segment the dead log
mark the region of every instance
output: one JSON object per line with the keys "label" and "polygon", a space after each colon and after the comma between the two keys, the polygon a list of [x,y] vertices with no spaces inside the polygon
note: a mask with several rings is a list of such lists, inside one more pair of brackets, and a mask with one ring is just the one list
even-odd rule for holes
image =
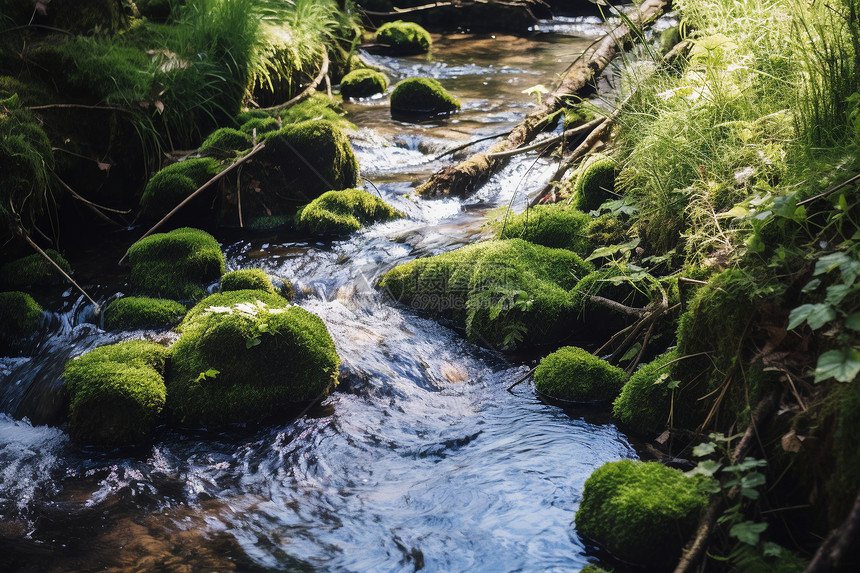
{"label": "dead log", "polygon": [[[553,114],[562,109],[568,99],[584,92],[603,71],[608,64],[632,37],[635,32],[624,22],[606,34],[587,59],[583,57],[566,75],[558,88],[550,94],[539,108],[524,119],[509,135],[506,139],[496,144],[486,153],[475,154],[458,165],[448,167],[433,175],[418,191],[423,197],[434,197],[452,194],[459,196],[465,196],[476,189],[507,164],[508,156],[488,156],[512,150],[529,143],[546,127]],[[667,3],[663,0],[646,0],[635,13],[629,14],[629,20],[640,29],[658,17]]]}

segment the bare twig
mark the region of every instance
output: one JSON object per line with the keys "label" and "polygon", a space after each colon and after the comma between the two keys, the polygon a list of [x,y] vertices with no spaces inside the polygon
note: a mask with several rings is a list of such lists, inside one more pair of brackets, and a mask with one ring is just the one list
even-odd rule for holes
{"label": "bare twig", "polygon": [[485,154],[489,158],[496,158],[509,157],[522,154],[554,144],[567,138],[589,132],[603,122],[603,118],[598,118],[557,135],[542,140],[533,144],[524,147],[520,147],[510,150]]}
{"label": "bare twig", "polygon": [[528,379],[529,377],[533,375],[537,368],[538,367],[533,367],[523,376],[507,388],[507,391],[510,392],[517,386]]}
{"label": "bare twig", "polygon": [[824,192],[804,200],[797,203],[797,206],[802,206],[822,198],[824,198],[859,180],[860,180],[860,174],[858,174]]}

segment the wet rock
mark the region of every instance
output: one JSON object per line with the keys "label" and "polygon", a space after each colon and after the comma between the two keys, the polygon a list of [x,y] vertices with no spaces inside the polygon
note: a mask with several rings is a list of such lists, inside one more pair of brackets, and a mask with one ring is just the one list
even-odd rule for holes
{"label": "wet rock", "polygon": [[567,401],[594,403],[611,401],[619,394],[627,378],[625,372],[581,348],[569,346],[562,348],[543,358],[540,362],[534,374],[535,385],[538,391],[551,398]]}
{"label": "wet rock", "polygon": [[415,23],[398,20],[393,22],[387,22],[378,28],[376,36],[377,42],[389,47],[394,54],[403,55],[427,53],[433,44],[430,35],[423,27]]}
{"label": "wet rock", "polygon": [[404,215],[387,204],[381,199],[365,190],[349,189],[340,191],[331,191],[322,195],[301,209],[296,216],[297,228],[312,233],[331,234],[348,234],[373,223],[400,218]]}
{"label": "wet rock", "polygon": [[187,311],[185,306],[173,300],[142,297],[124,297],[112,301],[104,310],[105,330],[130,330],[167,327],[178,323]]}
{"label": "wet rock", "polygon": [[387,77],[381,73],[371,69],[358,69],[347,74],[341,81],[341,93],[344,98],[360,98],[372,96],[377,94],[384,93],[389,84]]}
{"label": "wet rock", "polygon": [[392,114],[405,114],[409,115],[424,114],[436,114],[452,112],[460,109],[460,103],[444,89],[436,79],[417,77],[404,80],[396,85],[391,95],[390,102]]}
{"label": "wet rock", "polygon": [[[163,217],[217,173],[220,168],[219,162],[213,158],[194,158],[172,164],[162,169],[153,176],[147,184],[140,201],[143,216],[152,219]],[[183,214],[195,210],[190,205]]]}

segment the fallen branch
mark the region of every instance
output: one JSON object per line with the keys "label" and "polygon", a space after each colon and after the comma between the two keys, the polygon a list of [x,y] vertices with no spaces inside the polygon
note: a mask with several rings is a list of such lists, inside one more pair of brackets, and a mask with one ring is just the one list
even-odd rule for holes
{"label": "fallen branch", "polygon": [[802,206],[822,198],[824,198],[847,186],[856,181],[860,180],[860,174],[858,174],[824,192],[804,200],[797,203],[797,206]]}
{"label": "fallen branch", "polygon": [[540,5],[544,7],[548,10],[549,6],[541,0],[530,2],[518,2],[514,0],[451,0],[442,2],[435,2],[413,7],[405,8],[400,8],[394,7],[392,11],[387,12],[363,10],[363,13],[372,16],[389,17],[439,8],[462,8],[469,7],[480,4],[487,5],[498,5],[512,7],[522,8],[530,12],[533,5]]}
{"label": "fallen branch", "polygon": [[507,391],[510,392],[517,386],[526,380],[533,375],[537,368],[537,365],[531,369],[523,376],[507,388]]}
{"label": "fallen branch", "polygon": [[52,170],[48,169],[53,176],[72,196],[74,198],[80,201],[96,213],[101,218],[112,225],[123,226],[110,218],[102,211],[107,211],[119,214],[128,214],[130,210],[119,210],[106,207],[97,204],[85,198],[76,192]]}
{"label": "fallen branch", "polygon": [[266,108],[259,108],[263,111],[270,112],[275,112],[282,111],[290,107],[303,101],[312,95],[321,82],[327,77],[329,64],[328,52],[324,50],[322,54],[323,60],[318,74],[305,90],[293,98],[281,104]]}
{"label": "fallen branch", "polygon": [[602,122],[604,118],[598,118],[557,135],[542,140],[533,144],[523,147],[519,147],[511,150],[486,154],[488,158],[494,159],[495,158],[509,157],[522,154],[551,145],[563,140],[592,130]]}
{"label": "fallen branch", "polygon": [[851,511],[842,524],[831,532],[817,550],[815,555],[804,573],[822,573],[839,570],[844,566],[850,565],[843,562],[843,558],[847,557],[856,546],[858,535],[860,531],[860,494],[856,497]]}
{"label": "fallen branch", "polygon": [[446,156],[479,143],[490,140],[509,135],[510,131],[492,135],[468,141],[464,143],[451,148],[434,157],[431,161],[436,161]]}

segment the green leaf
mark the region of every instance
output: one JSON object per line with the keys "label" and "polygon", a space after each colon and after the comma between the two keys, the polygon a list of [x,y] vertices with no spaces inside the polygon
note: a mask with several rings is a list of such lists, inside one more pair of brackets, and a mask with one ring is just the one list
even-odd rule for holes
{"label": "green leaf", "polygon": [[673,390],[679,387],[680,385],[680,380],[672,380],[667,384],[667,388],[671,390]]}
{"label": "green leaf", "polygon": [[751,488],[741,487],[741,495],[747,499],[756,500],[758,499],[760,495],[758,490]]}
{"label": "green leaf", "polygon": [[759,472],[752,472],[745,476],[741,479],[741,483],[742,487],[747,488],[755,488],[760,486],[764,484],[766,480],[765,475]]}
{"label": "green leaf", "polygon": [[826,290],[826,297],[825,299],[826,303],[834,307],[838,307],[845,297],[855,290],[857,290],[852,286],[842,284],[829,286]]}
{"label": "green leaf", "polygon": [[836,318],[836,313],[830,304],[823,303],[817,304],[804,304],[792,310],[789,316],[788,330],[792,330],[806,321],[812,330],[816,330],[828,322]]}
{"label": "green leaf", "polygon": [[743,473],[755,468],[766,466],[766,461],[753,458],[747,458],[737,464],[728,466],[722,471],[729,473],[739,472]]}
{"label": "green leaf", "polygon": [[820,257],[817,262],[813,273],[815,277],[824,274],[825,274],[845,263],[851,260],[845,252],[836,252]]}
{"label": "green leaf", "polygon": [[246,341],[246,349],[249,349],[258,345],[262,342],[259,338],[252,338],[247,340]]}
{"label": "green leaf", "polygon": [[852,348],[845,348],[841,350],[833,350],[826,352],[819,357],[815,371],[815,383],[834,378],[838,381],[843,382],[850,382],[856,379],[860,371],[860,351]]}
{"label": "green leaf", "polygon": [[196,380],[198,382],[208,379],[214,379],[221,371],[211,368],[203,372],[200,373]]}
{"label": "green leaf", "polygon": [[698,463],[696,467],[685,474],[690,477],[697,475],[704,475],[708,477],[711,477],[718,471],[722,464],[713,460],[703,460]]}
{"label": "green leaf", "polygon": [[783,548],[779,545],[772,542],[767,541],[763,543],[763,555],[766,557],[775,557],[777,558],[781,556],[783,552]]}
{"label": "green leaf", "polygon": [[693,448],[692,452],[694,457],[704,457],[710,455],[716,451],[716,446],[712,441],[707,443],[702,443]]}
{"label": "green leaf", "polygon": [[653,385],[658,385],[663,383],[669,378],[669,374],[670,373],[666,372],[657,377],[657,378],[653,383]]}
{"label": "green leaf", "polygon": [[760,534],[767,529],[768,525],[767,523],[757,523],[750,521],[744,521],[734,525],[730,530],[729,535],[736,538],[742,542],[752,546],[756,546],[759,540]]}
{"label": "green leaf", "polygon": [[821,279],[813,279],[807,283],[801,290],[801,292],[806,293],[810,292],[818,288],[821,283]]}
{"label": "green leaf", "polygon": [[637,342],[621,357],[620,361],[628,361],[633,359],[637,354],[641,348],[641,343]]}
{"label": "green leaf", "polygon": [[269,327],[267,323],[261,323],[257,325],[257,330],[262,333],[266,333],[269,331]]}
{"label": "green leaf", "polygon": [[855,312],[847,317],[845,321],[845,327],[851,330],[860,332],[860,312]]}

